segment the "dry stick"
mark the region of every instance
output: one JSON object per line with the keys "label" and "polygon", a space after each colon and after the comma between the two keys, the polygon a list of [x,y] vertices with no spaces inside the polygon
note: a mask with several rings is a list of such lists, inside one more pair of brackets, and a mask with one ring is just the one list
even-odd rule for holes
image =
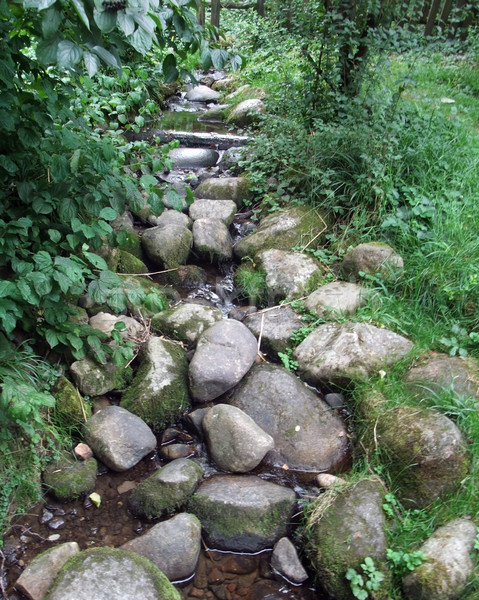
{"label": "dry stick", "polygon": [[323,229],[316,234],[301,250],[302,251],[303,251],[313,242],[327,229],[327,225],[320,215],[318,215],[324,225]]}
{"label": "dry stick", "polygon": [[260,310],[255,314],[261,314],[275,309],[284,307],[293,303],[294,302],[306,299],[309,296],[303,296],[305,297],[298,298],[275,306]]}
{"label": "dry stick", "polygon": [[179,270],[180,267],[176,268],[174,268],[166,270],[158,271],[159,272],[138,273],[116,273],[117,275],[122,276],[149,276],[167,273]]}
{"label": "dry stick", "polygon": [[76,391],[79,399],[80,401],[80,405],[82,413],[83,418],[85,423],[87,422],[87,418],[83,403],[83,399],[81,395],[80,394],[78,387],[76,387]]}

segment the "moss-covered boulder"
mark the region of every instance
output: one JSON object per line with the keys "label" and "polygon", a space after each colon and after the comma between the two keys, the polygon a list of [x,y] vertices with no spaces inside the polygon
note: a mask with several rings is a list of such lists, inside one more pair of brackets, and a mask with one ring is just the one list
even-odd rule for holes
{"label": "moss-covered boulder", "polygon": [[385,278],[395,277],[402,271],[404,264],[402,257],[398,254],[388,245],[382,242],[371,242],[360,244],[346,254],[341,265],[341,274],[347,281],[354,282],[359,281],[361,277],[360,273],[375,275],[379,275]]}
{"label": "moss-covered boulder", "polygon": [[227,122],[241,128],[250,126],[258,122],[259,116],[266,112],[266,107],[260,98],[251,98],[242,101],[233,107],[228,116]]}
{"label": "moss-covered boulder", "polygon": [[162,225],[164,224],[148,229],[143,233],[142,240],[143,249],[150,260],[161,268],[170,269],[186,264],[193,242],[193,237],[191,232],[187,227],[180,225]]}
{"label": "moss-covered boulder", "polygon": [[65,453],[58,459],[49,464],[43,473],[43,483],[49,494],[60,500],[74,500],[85,494],[92,492],[95,488],[97,473],[97,462],[93,457],[84,461],[79,461]]}
{"label": "moss-covered boulder", "polygon": [[307,549],[310,560],[318,579],[331,597],[337,600],[354,600],[354,596],[346,576],[348,569],[354,569],[367,579],[360,565],[368,557],[373,560],[375,568],[385,576],[385,580],[373,597],[377,600],[386,600],[388,596],[388,568],[386,562],[386,551],[387,545],[384,516],[382,511],[383,491],[380,482],[372,480],[362,480],[356,483],[333,488],[318,497],[311,507],[306,524],[309,540]]}
{"label": "moss-covered boulder", "polygon": [[160,600],[181,600],[180,594],[161,571],[149,560],[133,552],[107,547],[103,548],[94,548],[80,552],[68,560],[63,566],[45,600]]}
{"label": "moss-covered boulder", "polygon": [[113,390],[120,390],[124,389],[127,383],[131,378],[131,368],[125,368],[116,366],[113,362],[108,362],[103,365],[100,365],[90,358],[84,358],[71,364],[70,371],[75,383],[82,393],[89,396],[96,396],[101,395]]}
{"label": "moss-covered boulder", "polygon": [[143,518],[154,519],[175,511],[185,505],[196,489],[203,476],[203,469],[199,464],[185,458],[178,458],[157,471],[138,485],[132,493],[129,499],[129,507],[133,514]]}
{"label": "moss-covered boulder", "polygon": [[447,417],[434,410],[421,410],[408,406],[401,406],[381,415],[377,423],[377,431],[381,445],[390,457],[391,463],[389,469],[397,489],[397,494],[406,505],[420,509],[455,489],[466,475],[468,462],[465,441],[458,427]]}
{"label": "moss-covered boulder", "polygon": [[61,376],[56,383],[53,394],[56,401],[55,410],[55,418],[63,427],[73,427],[83,423],[91,416],[91,406],[85,402],[74,385],[65,377]]}
{"label": "moss-covered boulder", "polygon": [[245,237],[236,244],[234,248],[235,255],[241,258],[248,256],[254,258],[259,251],[273,248],[281,250],[290,251],[294,248],[301,248],[309,244],[309,248],[317,247],[322,241],[328,232],[326,216],[313,209],[299,206],[292,206],[274,213],[262,219],[258,228],[251,234]]}
{"label": "moss-covered boulder", "polygon": [[141,260],[143,259],[143,253],[141,243],[141,239],[140,235],[134,232],[123,233],[118,244],[118,249],[128,253]]}
{"label": "moss-covered boulder", "polygon": [[120,406],[137,415],[155,430],[160,430],[175,422],[190,405],[188,389],[188,364],[185,350],[176,343],[153,336],[143,346],[139,356],[140,366],[132,383],[122,396]]}
{"label": "moss-covered boulder", "polygon": [[221,310],[215,307],[192,303],[183,303],[172,309],[165,310],[155,316],[151,321],[151,328],[153,332],[162,334],[189,344],[194,344],[202,332],[209,327],[223,318]]}
{"label": "moss-covered boulder", "polygon": [[249,200],[251,196],[250,188],[251,184],[247,178],[243,177],[227,177],[223,178],[211,178],[204,181],[195,189],[195,198],[219,200],[233,200],[239,208],[242,206],[245,200]]}
{"label": "moss-covered boulder", "polygon": [[148,272],[148,268],[143,261],[132,254],[128,252],[123,250],[118,250],[118,263],[115,270],[119,273],[126,274],[143,274]]}

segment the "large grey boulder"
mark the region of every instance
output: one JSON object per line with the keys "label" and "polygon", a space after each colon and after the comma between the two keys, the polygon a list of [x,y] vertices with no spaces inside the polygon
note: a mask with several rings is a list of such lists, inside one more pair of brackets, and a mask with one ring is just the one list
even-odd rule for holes
{"label": "large grey boulder", "polygon": [[60,570],[67,560],[79,552],[80,548],[77,542],[68,542],[53,547],[38,555],[29,563],[15,583],[15,588],[31,600],[43,600],[48,590],[52,585]]}
{"label": "large grey boulder", "polygon": [[184,213],[177,210],[171,209],[166,209],[158,216],[151,216],[148,220],[152,223],[157,226],[166,227],[185,227],[191,229],[192,221],[190,217]]}
{"label": "large grey boulder", "polygon": [[186,99],[191,102],[206,102],[217,101],[220,96],[219,92],[212,89],[205,85],[199,85],[195,86],[186,93]]}
{"label": "large grey boulder", "polygon": [[89,318],[89,323],[92,328],[97,329],[109,336],[115,328],[118,323],[122,323],[125,327],[120,333],[122,338],[126,340],[130,340],[134,341],[141,338],[145,330],[145,326],[135,319],[131,317],[124,315],[117,316],[110,313],[100,312]]}
{"label": "large grey boulder", "polygon": [[303,384],[301,380],[285,369],[277,365],[263,363],[254,366],[245,378],[235,390],[229,402],[242,410],[252,418],[258,426],[273,437],[276,447],[265,456],[265,463],[277,467],[281,467],[286,464],[289,468],[302,471],[327,471],[339,469],[348,457],[349,447],[346,428],[342,421],[317,394]]}
{"label": "large grey boulder", "polygon": [[308,575],[300,561],[296,548],[293,544],[287,537],[283,537],[274,546],[271,558],[271,566],[289,581],[290,581],[294,584],[300,584],[308,578]]}
{"label": "large grey boulder", "polygon": [[391,411],[381,414],[377,422],[377,431],[381,445],[391,458],[390,472],[397,486],[397,494],[406,505],[417,508],[421,508],[455,489],[466,475],[468,462],[465,441],[459,429],[449,418],[434,410],[421,410],[408,406],[400,406]]}
{"label": "large grey boulder", "polygon": [[397,275],[402,271],[404,264],[402,257],[398,254],[387,244],[380,242],[370,242],[368,243],[360,244],[346,254],[341,265],[341,272],[344,278],[352,283],[361,280],[361,273],[372,275],[379,275],[386,279]]}
{"label": "large grey boulder", "polygon": [[118,406],[106,406],[94,414],[84,425],[85,442],[91,447],[96,457],[103,462],[106,466],[114,471],[125,471],[137,464],[141,459],[156,448],[157,442],[153,433],[146,423],[136,415]]}
{"label": "large grey boulder", "polygon": [[185,504],[197,487],[203,475],[203,470],[199,464],[185,458],[179,458],[174,460],[137,485],[129,499],[129,508],[137,516],[148,518],[159,518],[165,514],[173,512]]}
{"label": "large grey boulder", "polygon": [[473,573],[474,563],[471,558],[477,534],[477,528],[471,520],[463,519],[456,519],[437,529],[433,534],[419,549],[426,557],[424,562],[403,578],[403,588],[406,598],[413,600],[454,600],[460,596]]}
{"label": "large grey boulder", "polygon": [[120,390],[124,388],[128,375],[128,371],[115,365],[112,361],[101,365],[89,358],[85,358],[74,362],[70,365],[70,372],[75,383],[82,394],[90,396],[97,396],[105,394],[113,390]]}
{"label": "large grey boulder", "polygon": [[[387,542],[385,530],[385,522],[382,510],[383,492],[380,482],[372,480],[362,480],[355,484],[342,486],[336,490],[328,491],[317,498],[309,511],[306,526],[310,532],[308,548],[309,558],[319,580],[330,596],[336,600],[354,600],[350,584],[345,576],[348,569],[353,568],[359,573],[363,573],[360,566],[366,557],[373,559],[376,569],[387,576],[386,554]],[[376,600],[386,600],[388,586],[386,582],[375,595]]]}
{"label": "large grey boulder", "polygon": [[186,263],[193,243],[193,237],[191,232],[187,227],[179,225],[162,225],[164,224],[145,230],[142,237],[142,245],[145,252],[149,259],[162,268],[168,269],[175,268]]}
{"label": "large grey boulder", "polygon": [[196,351],[189,365],[189,378],[191,395],[196,402],[205,402],[213,400],[236,385],[248,371],[257,357],[257,343],[256,339],[246,326],[236,320],[224,320],[217,323],[203,332],[198,341]]}
{"label": "large grey boulder", "polygon": [[106,548],[94,548],[80,552],[67,561],[57,577],[53,586],[44,600],[126,600],[159,600],[181,600],[180,594],[161,571],[151,562],[138,554],[124,550]]}
{"label": "large grey boulder", "polygon": [[217,322],[222,320],[223,316],[221,310],[215,307],[192,303],[182,303],[172,309],[165,310],[157,314],[151,321],[151,329],[155,332],[160,333],[189,344],[194,344],[203,331]]}
{"label": "large grey boulder", "polygon": [[479,364],[473,359],[434,353],[415,363],[406,375],[405,380],[407,388],[416,396],[423,397],[434,397],[443,393],[452,391],[457,397],[472,397],[479,401]]}
{"label": "large grey boulder", "polygon": [[413,343],[409,340],[389,330],[378,328],[367,323],[351,323],[342,324],[328,323],[318,327],[294,350],[294,357],[298,362],[300,376],[312,385],[323,384],[348,385],[352,380],[366,378],[376,375],[380,370],[388,368],[400,360],[411,350]]}
{"label": "large grey boulder", "polygon": [[192,230],[194,249],[200,257],[211,262],[216,261],[223,261],[230,260],[233,252],[232,248],[233,242],[227,227],[221,220],[210,218],[202,218],[194,221]]}
{"label": "large grey boulder", "polygon": [[261,479],[255,476],[235,475],[216,475],[201,484],[190,500],[189,510],[199,518],[203,526],[208,544],[213,548],[242,552],[256,552],[269,547],[286,534],[287,526],[294,512],[296,501],[294,492],[290,489]]}
{"label": "large grey boulder", "polygon": [[93,457],[83,461],[75,460],[70,454],[65,453],[57,459],[48,464],[42,474],[43,482],[48,493],[60,500],[66,501],[76,499],[83,495],[94,491],[97,477],[97,462]]}
{"label": "large grey boulder", "polygon": [[236,202],[229,200],[196,199],[193,204],[189,208],[189,215],[194,220],[209,218],[210,219],[216,219],[222,221],[227,227],[233,222],[237,209]]}
{"label": "large grey boulder", "polygon": [[167,576],[170,581],[180,581],[189,578],[195,571],[201,549],[201,523],[193,514],[181,513],[168,520],[155,525],[145,534],[122,545],[121,549],[131,551],[145,557],[153,563]]}
{"label": "large grey boulder", "polygon": [[169,151],[168,155],[173,161],[174,167],[178,169],[191,168],[207,168],[216,165],[220,154],[215,150],[207,148],[175,148]]}
{"label": "large grey boulder", "polygon": [[[298,206],[293,206],[274,213],[262,219],[259,226],[255,232],[245,237],[235,245],[235,255],[241,258],[248,256],[253,258],[261,250],[272,248],[289,251],[293,248],[307,245],[324,228],[324,235],[327,231],[324,218],[316,211],[310,208]],[[319,235],[316,240],[319,244],[323,238]]]}
{"label": "large grey boulder", "polygon": [[317,288],[323,277],[323,269],[315,259],[304,254],[275,249],[262,250],[255,256],[260,269],[264,270],[269,302],[276,305],[281,300],[287,298],[297,298],[308,294]]}
{"label": "large grey boulder", "polygon": [[321,287],[310,294],[306,299],[304,304],[306,309],[315,314],[321,317],[330,319],[354,314],[360,306],[367,302],[368,291],[364,288],[357,284],[339,281],[334,281]]}
{"label": "large grey boulder", "polygon": [[275,353],[282,352],[290,345],[292,334],[304,326],[302,319],[290,306],[280,306],[276,308],[258,312],[247,316],[243,322],[252,332],[258,339],[261,335],[261,349]]}
{"label": "large grey boulder", "polygon": [[141,418],[154,429],[159,430],[173,423],[190,404],[187,383],[188,364],[185,350],[177,344],[171,341],[152,336],[142,347],[139,357],[140,366],[134,379],[123,395],[120,405]]}
{"label": "large grey boulder", "polygon": [[239,208],[243,205],[244,201],[251,198],[251,194],[250,189],[251,185],[248,179],[244,177],[226,177],[224,178],[210,178],[202,182],[195,190],[195,198],[203,199],[230,200],[234,201]]}
{"label": "large grey boulder", "polygon": [[274,441],[272,437],[261,429],[246,413],[236,407],[224,404],[218,404],[207,412],[202,421],[203,430],[207,441],[209,451],[211,456],[221,470],[233,472],[248,472],[255,468],[269,451],[274,447]]}
{"label": "large grey boulder", "polygon": [[262,100],[257,98],[251,98],[238,103],[231,111],[227,118],[227,122],[235,125],[238,127],[247,127],[257,122],[260,115],[266,113],[266,107]]}

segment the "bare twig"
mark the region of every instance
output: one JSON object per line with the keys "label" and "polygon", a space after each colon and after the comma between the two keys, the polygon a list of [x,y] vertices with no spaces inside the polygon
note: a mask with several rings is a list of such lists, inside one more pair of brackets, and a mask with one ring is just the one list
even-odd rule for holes
{"label": "bare twig", "polygon": [[137,277],[144,276],[150,276],[172,272],[179,270],[180,267],[176,268],[174,268],[155,272],[139,273],[116,273],[117,275],[122,276],[134,276],[132,277],[139,276]]}
{"label": "bare twig", "polygon": [[294,302],[306,299],[309,296],[303,296],[305,297],[297,298],[295,299],[284,303],[263,309],[257,312],[256,314],[261,314],[275,309],[284,307],[289,305],[293,303]]}
{"label": "bare twig", "polygon": [[261,322],[260,331],[258,339],[257,349],[257,353],[260,354],[260,349],[263,331],[264,321],[264,313],[262,313],[261,318]]}
{"label": "bare twig", "polygon": [[322,217],[318,214],[319,219],[323,222],[324,227],[307,243],[301,250],[302,251],[303,251],[311,244],[327,229],[327,225]]}

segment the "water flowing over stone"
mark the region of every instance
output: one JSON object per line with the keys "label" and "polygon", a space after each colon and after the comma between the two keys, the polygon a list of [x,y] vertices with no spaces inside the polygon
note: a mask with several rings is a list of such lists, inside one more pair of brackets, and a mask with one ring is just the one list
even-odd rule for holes
{"label": "water flowing over stone", "polygon": [[152,330],[189,344],[194,344],[203,331],[211,326],[215,323],[222,320],[223,316],[221,310],[215,307],[207,306],[190,302],[185,302],[171,309],[165,310],[159,313],[152,319],[151,324]]}
{"label": "water flowing over stone", "polygon": [[265,273],[266,284],[270,303],[274,304],[285,298],[296,298],[306,295],[316,288],[322,278],[323,270],[315,259],[307,255],[274,249],[260,251],[256,256],[259,266]]}
{"label": "water flowing over stone", "polygon": [[153,563],[138,554],[119,549],[105,548],[94,548],[80,552],[66,562],[57,578],[51,591],[47,596],[45,600],[126,600],[159,600],[180,600],[180,595],[167,578]]}
{"label": "water flowing over stone", "polygon": [[[379,481],[363,480],[349,487],[342,487],[337,491],[333,490],[319,496],[313,505],[308,517],[307,526],[310,532],[309,556],[318,577],[327,592],[336,600],[353,600],[350,583],[345,576],[348,568],[353,568],[362,573],[360,565],[367,556],[373,559],[376,569],[386,575],[387,567],[385,562],[387,545],[384,516],[382,511],[383,489]],[[377,600],[385,600],[387,596],[383,590],[387,588],[386,584],[376,595]]]}
{"label": "water flowing over stone", "polygon": [[155,525],[145,534],[122,545],[121,549],[131,551],[143,556],[152,562],[172,581],[179,581],[187,579],[194,573],[199,557],[201,545],[201,523],[193,514],[181,513],[168,520]]}
{"label": "water flowing over stone", "polygon": [[226,226],[230,226],[234,219],[237,208],[236,203],[230,200],[196,199],[193,204],[189,208],[189,215],[194,220],[207,218],[221,220]]}
{"label": "water flowing over stone", "polygon": [[257,343],[256,339],[246,326],[236,320],[222,320],[203,332],[198,340],[196,352],[189,366],[189,378],[191,395],[196,402],[206,402],[215,399],[238,383],[251,367],[257,355]]}
{"label": "water flowing over stone", "polygon": [[434,410],[421,410],[408,406],[401,406],[380,416],[377,423],[377,430],[380,436],[380,444],[387,450],[392,462],[390,470],[397,487],[397,494],[404,503],[415,508],[422,508],[441,496],[455,489],[466,475],[467,467],[467,458],[465,441],[458,427],[447,417]]}
{"label": "water flowing over stone", "polygon": [[473,573],[474,564],[471,558],[477,534],[477,528],[471,520],[463,519],[456,519],[437,529],[433,534],[419,549],[427,559],[413,571],[403,578],[403,589],[406,596],[409,600],[454,600],[460,596]]}
{"label": "water flowing over stone", "polygon": [[295,495],[292,490],[253,476],[233,475],[219,475],[210,478],[201,484],[191,499],[189,505],[189,511],[196,515],[202,523],[208,544],[213,548],[242,552],[255,552],[272,546],[275,542],[286,534],[287,526],[293,514],[296,501]]}
{"label": "water flowing over stone", "polygon": [[137,464],[141,459],[155,449],[157,444],[156,439],[151,430],[141,418],[118,406],[107,406],[98,411],[86,422],[84,427],[85,441],[92,449],[96,457],[108,467],[114,471],[125,471]]}
{"label": "water flowing over stone", "polygon": [[211,261],[209,262],[230,260],[233,254],[232,245],[232,239],[227,227],[223,222],[217,219],[207,218],[194,220],[193,229],[193,237],[194,249],[202,258]]}
{"label": "water flowing over stone", "polygon": [[348,455],[349,447],[346,429],[340,417],[334,413],[318,395],[304,385],[302,381],[285,369],[277,365],[262,363],[254,366],[232,395],[229,403],[241,409],[247,414],[265,431],[273,437],[276,446],[265,458],[265,462],[279,468],[285,464],[290,468],[303,471],[329,471],[341,467]]}
{"label": "water flowing over stone", "polygon": [[261,429],[248,415],[238,408],[224,404],[218,404],[209,410],[203,418],[203,428],[211,455],[216,464],[224,471],[237,472],[248,472],[255,468],[261,461],[267,452],[274,448],[274,441],[272,437]]}
{"label": "water flowing over stone", "polygon": [[305,581],[308,577],[308,575],[300,561],[295,547],[291,541],[287,538],[283,537],[274,545],[271,561],[271,566],[282,575],[295,584],[299,584]]}
{"label": "water flowing over stone", "polygon": [[47,592],[52,585],[60,570],[67,560],[79,552],[81,547],[75,542],[68,542],[54,547],[35,557],[22,573],[14,586],[31,600],[43,600]]}
{"label": "water flowing over stone", "polygon": [[172,341],[153,336],[142,347],[139,357],[140,367],[132,383],[123,395],[120,405],[139,416],[149,425],[155,429],[160,429],[169,425],[177,419],[180,415],[190,404],[187,383],[187,372],[188,368],[185,350],[177,344]]}
{"label": "water flowing over stone", "polygon": [[292,334],[305,325],[299,315],[292,309],[288,306],[281,306],[274,309],[262,311],[246,316],[243,322],[252,332],[258,339],[261,335],[261,348],[272,353],[284,352],[286,348],[290,345],[290,339]]}
{"label": "water flowing over stone", "polygon": [[357,284],[337,281],[322,286],[309,295],[305,301],[305,308],[317,315],[326,318],[334,318],[338,316],[351,315],[355,313],[359,307],[366,302],[369,291]]}
{"label": "water flowing over stone", "polygon": [[379,370],[388,368],[405,356],[411,349],[413,345],[411,341],[391,331],[379,328],[366,323],[327,323],[316,328],[295,350],[294,357],[298,361],[300,376],[313,385],[322,384],[347,385],[356,378],[365,378],[376,375]]}
{"label": "water flowing over stone", "polygon": [[[258,228],[255,232],[247,236],[235,245],[235,255],[241,258],[248,256],[253,258],[261,250],[272,248],[289,251],[293,248],[304,246],[313,240],[313,239],[323,227],[324,220],[317,211],[307,208],[297,206],[283,209],[262,219]],[[315,241],[320,242],[319,236]]]}
{"label": "water flowing over stone", "polygon": [[344,278],[351,282],[355,282],[361,279],[360,273],[375,275],[380,275],[385,278],[397,275],[403,269],[404,265],[402,257],[386,244],[381,242],[369,242],[371,243],[360,244],[351,250],[344,258],[341,268],[341,272]]}
{"label": "water flowing over stone", "polygon": [[220,154],[215,150],[203,148],[176,148],[169,151],[169,158],[173,159],[174,168],[204,168],[214,166],[217,162]]}
{"label": "water flowing over stone", "polygon": [[196,462],[183,458],[179,458],[172,461],[136,486],[129,500],[129,508],[136,515],[150,519],[160,517],[167,513],[171,513],[185,504],[197,487],[203,475],[203,469]]}

